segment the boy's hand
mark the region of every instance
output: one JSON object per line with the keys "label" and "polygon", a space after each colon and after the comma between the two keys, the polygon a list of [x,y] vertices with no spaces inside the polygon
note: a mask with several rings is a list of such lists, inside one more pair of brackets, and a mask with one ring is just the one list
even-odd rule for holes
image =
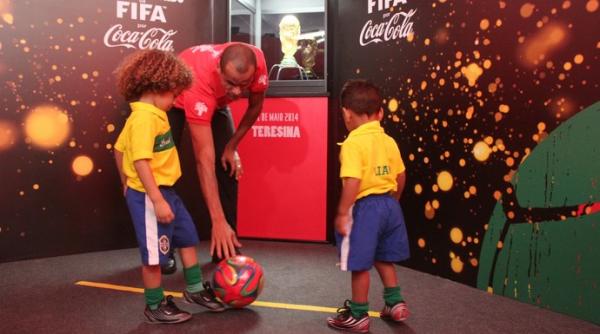
{"label": "boy's hand", "polygon": [[167,224],[171,223],[174,219],[175,217],[173,213],[169,204],[163,199],[162,199],[155,202],[153,202],[156,216],[157,216],[157,219],[160,223]]}
{"label": "boy's hand", "polygon": [[346,236],[349,234],[350,230],[349,231],[350,225],[350,219],[349,214],[338,214],[335,219],[335,228],[338,233],[342,236]]}
{"label": "boy's hand", "polygon": [[128,184],[124,183],[122,184],[123,194],[125,196],[126,196],[127,190],[127,185]]}

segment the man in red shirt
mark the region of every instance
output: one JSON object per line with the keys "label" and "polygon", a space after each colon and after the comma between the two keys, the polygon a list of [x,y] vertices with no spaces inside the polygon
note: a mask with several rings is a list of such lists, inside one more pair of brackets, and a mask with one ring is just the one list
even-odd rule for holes
{"label": "man in red shirt", "polygon": [[[178,56],[194,71],[194,82],[192,87],[178,96],[172,110],[168,113],[174,139],[178,145],[182,133],[184,116],[187,121],[191,135],[199,180],[204,200],[212,223],[211,244],[210,251],[214,258],[227,258],[236,254],[236,248],[241,246],[235,234],[237,201],[237,179],[242,175],[242,165],[237,150],[238,144],[254,123],[262,109],[265,92],[268,87],[268,75],[264,55],[261,50],[252,45],[241,43],[227,43],[216,45],[202,45],[188,48]],[[248,92],[248,107],[235,131],[228,103],[241,97]]]}

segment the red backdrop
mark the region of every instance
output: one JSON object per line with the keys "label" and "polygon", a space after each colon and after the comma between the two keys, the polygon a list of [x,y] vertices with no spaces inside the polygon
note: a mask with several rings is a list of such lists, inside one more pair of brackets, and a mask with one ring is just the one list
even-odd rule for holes
{"label": "red backdrop", "polygon": [[[244,138],[239,148],[244,166],[244,174],[240,181],[238,211],[238,234],[242,237],[320,241],[326,241],[326,208],[327,126],[327,97],[303,97],[301,98],[266,98],[263,110],[256,123]],[[230,105],[237,124],[247,106],[247,100],[239,100]]]}

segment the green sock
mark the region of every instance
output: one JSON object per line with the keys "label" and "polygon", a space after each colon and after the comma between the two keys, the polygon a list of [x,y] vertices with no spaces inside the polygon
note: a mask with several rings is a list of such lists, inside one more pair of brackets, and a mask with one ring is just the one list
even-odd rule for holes
{"label": "green sock", "polygon": [[369,306],[368,302],[363,304],[360,303],[356,303],[352,301],[350,302],[350,306],[351,312],[353,317],[357,319],[361,317],[365,314],[368,313]]}
{"label": "green sock", "polygon": [[403,301],[403,297],[402,297],[400,292],[401,290],[399,286],[395,286],[397,287],[388,287],[384,288],[384,294],[383,294],[385,302],[387,306],[393,306],[398,303]]}
{"label": "green sock", "polygon": [[164,296],[164,291],[162,287],[157,287],[159,288],[148,289],[150,288],[145,288],[144,290],[144,294],[146,302],[146,303],[152,311],[153,310],[157,309],[161,301],[163,300]]}
{"label": "green sock", "polygon": [[187,291],[193,293],[201,291],[203,289],[202,282],[202,273],[199,264],[196,264],[188,268],[184,268],[184,275],[187,287],[186,288]]}

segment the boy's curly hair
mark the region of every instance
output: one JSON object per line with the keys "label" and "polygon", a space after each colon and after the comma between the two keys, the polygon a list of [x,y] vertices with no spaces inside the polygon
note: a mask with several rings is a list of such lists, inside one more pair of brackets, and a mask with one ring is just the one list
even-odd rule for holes
{"label": "boy's curly hair", "polygon": [[173,92],[177,95],[191,86],[193,79],[192,73],[185,63],[172,53],[159,50],[141,50],[127,56],[121,63],[115,71],[118,89],[128,102],[137,100],[144,94],[148,92],[157,93]]}
{"label": "boy's curly hair", "polygon": [[342,107],[347,108],[358,114],[366,114],[370,116],[376,113],[380,110],[382,102],[381,92],[377,86],[370,81],[359,79],[349,80],[344,84],[341,92],[340,97]]}

